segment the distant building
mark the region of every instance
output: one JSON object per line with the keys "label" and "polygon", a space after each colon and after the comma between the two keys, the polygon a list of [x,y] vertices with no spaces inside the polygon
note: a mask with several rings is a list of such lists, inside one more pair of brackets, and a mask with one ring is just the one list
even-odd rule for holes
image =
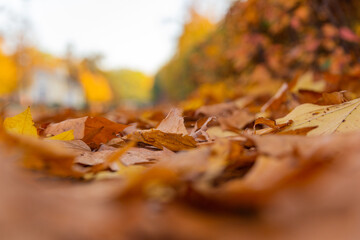
{"label": "distant building", "polygon": [[80,84],[78,80],[72,78],[65,67],[59,66],[53,69],[38,67],[34,67],[31,78],[32,79],[31,84],[20,93],[21,97],[27,102],[34,104],[41,104],[49,106],[62,106],[74,108],[82,108],[86,103],[86,101],[82,85]]}

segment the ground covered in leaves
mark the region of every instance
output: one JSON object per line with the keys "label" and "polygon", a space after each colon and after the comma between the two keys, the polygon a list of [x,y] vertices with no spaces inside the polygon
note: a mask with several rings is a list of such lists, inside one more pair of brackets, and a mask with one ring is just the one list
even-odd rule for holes
{"label": "ground covered in leaves", "polygon": [[[103,113],[45,109],[36,107],[16,111],[10,108],[1,108],[0,141],[0,189],[0,239],[268,239],[358,239],[360,235],[360,196],[357,192],[360,182],[360,86],[359,47],[357,8],[353,0],[347,9],[344,1],[250,0],[245,2],[236,1],[218,31],[184,58],[173,62],[184,61],[189,72],[166,70],[163,75],[185,76],[187,80],[197,83],[197,89],[185,100],[173,105],[160,105],[146,109],[130,109],[122,107]],[[177,89],[184,81],[177,79],[175,83]],[[342,10],[349,14],[339,17]]]}
{"label": "ground covered in leaves", "polygon": [[[358,186],[360,181],[359,112],[360,99],[356,99],[348,92],[323,93],[307,90],[306,95],[300,89],[315,79],[304,76],[289,84],[284,84],[273,98],[265,100],[260,94],[242,96],[229,101],[195,107],[196,98],[215,98],[217,85],[205,95],[201,91],[175,108],[165,107],[143,110],[120,109],[100,115],[88,116],[78,112],[67,111],[52,113],[28,108],[20,114],[6,117],[0,129],[0,150],[2,158],[0,172],[0,185],[3,190],[0,200],[0,233],[7,239],[235,239],[242,237],[248,239],[352,239],[360,234],[358,228],[360,217]],[[311,87],[319,83],[312,82]]]}

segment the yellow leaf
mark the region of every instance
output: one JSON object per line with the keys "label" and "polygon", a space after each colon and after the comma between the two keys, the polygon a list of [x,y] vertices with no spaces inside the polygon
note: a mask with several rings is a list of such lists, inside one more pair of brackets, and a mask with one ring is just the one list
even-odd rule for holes
{"label": "yellow leaf", "polygon": [[15,133],[23,135],[33,136],[37,137],[37,129],[35,128],[30,109],[30,107],[28,107],[25,111],[13,117],[6,118],[4,121],[4,127],[8,132]]}
{"label": "yellow leaf", "polygon": [[74,130],[70,130],[66,131],[52,137],[46,139],[54,140],[56,140],[69,141],[74,140]]}
{"label": "yellow leaf", "polygon": [[276,120],[276,123],[279,124],[285,123],[292,119],[293,124],[288,127],[283,129],[283,131],[295,130],[297,129],[309,127],[318,127],[307,133],[308,137],[309,136],[348,132],[358,130],[360,130],[360,98],[351,101],[336,105],[326,106],[322,106],[311,104],[304,104],[299,106],[283,118]]}

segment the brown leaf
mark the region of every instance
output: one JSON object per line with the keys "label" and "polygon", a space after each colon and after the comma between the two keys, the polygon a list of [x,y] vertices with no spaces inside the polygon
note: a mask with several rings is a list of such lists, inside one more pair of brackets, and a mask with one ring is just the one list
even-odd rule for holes
{"label": "brown leaf", "polygon": [[286,94],[287,94],[289,90],[289,86],[287,83],[283,83],[283,84],[276,94],[267,102],[262,106],[261,111],[262,112],[264,112],[268,110],[278,110],[282,104],[286,101]]}
{"label": "brown leaf", "polygon": [[304,90],[300,89],[298,92],[298,96],[300,104],[301,103],[315,103],[319,101],[320,98],[321,100],[322,95],[321,93],[309,90]]}
{"label": "brown leaf", "polygon": [[83,138],[84,136],[85,123],[88,117],[83,117],[81,118],[71,119],[63,121],[59,123],[53,123],[47,126],[47,127],[44,132],[45,137],[46,136],[54,136],[66,131],[73,130],[74,130],[74,138],[75,140],[79,140]]}
{"label": "brown leaf", "polygon": [[77,163],[85,166],[92,166],[104,163],[105,161],[114,151],[108,150],[93,152],[90,150],[86,151],[84,151],[79,154],[75,159],[75,163]]}
{"label": "brown leaf", "polygon": [[[253,130],[254,128],[254,134],[262,135],[266,134],[273,133],[277,132],[293,123],[292,120],[287,121],[286,123],[278,124],[277,124],[275,120],[268,119],[261,117],[257,119],[256,118],[254,125]],[[256,129],[256,126],[260,124],[262,124],[267,126],[271,128],[268,128],[257,131]]]}
{"label": "brown leaf", "polygon": [[[91,167],[91,173],[97,173],[101,171],[103,171],[112,167],[115,168],[117,167],[111,166],[120,159],[120,157],[124,154],[135,145],[135,142],[130,142],[128,145],[115,151],[110,152],[108,156],[105,157],[105,160],[100,163],[96,164]],[[113,169],[116,170],[118,169]]]}
{"label": "brown leaf", "polygon": [[305,136],[311,131],[318,127],[319,126],[313,126],[311,127],[307,127],[291,130],[278,133],[280,135],[301,135]]}
{"label": "brown leaf", "polygon": [[316,104],[321,105],[331,105],[340,104],[348,101],[351,100],[350,95],[349,97],[346,91],[341,91],[341,92],[323,93],[322,94],[322,98],[317,101]]}
{"label": "brown leaf", "polygon": [[211,105],[203,106],[198,109],[195,113],[197,115],[202,115],[210,117],[215,116],[220,116],[229,113],[238,108],[234,102],[229,102],[227,103],[223,103]]}
{"label": "brown leaf", "polygon": [[72,152],[78,154],[76,153],[81,153],[84,151],[91,151],[90,147],[84,142],[81,140],[61,141],[63,140],[52,140],[44,139],[44,141],[54,143],[59,146],[63,147]]}
{"label": "brown leaf", "polygon": [[218,120],[222,129],[225,130],[239,130],[243,129],[246,125],[254,121],[255,119],[255,115],[248,112],[249,111],[243,110],[235,110],[231,115],[224,117],[219,117]]}
{"label": "brown leaf", "polygon": [[207,119],[201,119],[196,122],[194,127],[190,134],[190,136],[194,138],[197,141],[209,141],[211,140],[210,137],[207,132],[209,123],[215,119],[215,117],[210,117]]}
{"label": "brown leaf", "polygon": [[171,133],[165,133],[161,131],[157,130],[145,130],[143,131],[138,131],[129,136],[129,140],[130,139],[134,141],[141,142],[154,146],[160,149],[166,148],[173,151],[179,151],[194,148],[196,147],[196,142],[193,137],[187,135]]}
{"label": "brown leaf", "polygon": [[175,154],[171,151],[165,148],[161,151],[156,151],[143,148],[131,148],[120,158],[121,162],[126,166],[137,164],[148,163],[161,160],[165,158],[170,158],[174,156]]}
{"label": "brown leaf", "polygon": [[299,97],[300,103],[311,103],[319,105],[332,105],[339,104],[352,100],[352,98],[348,92],[346,91],[335,92],[327,93],[322,93],[306,90],[300,90],[299,93]]}
{"label": "brown leaf", "polygon": [[81,139],[86,143],[93,149],[97,149],[101,144],[104,144],[116,137],[128,126],[126,125],[116,123],[102,117],[82,117],[84,118],[72,119],[68,120],[58,123],[54,124],[50,124],[46,129],[44,133],[46,135],[56,135],[69,130],[74,130],[74,136],[77,141]]}
{"label": "brown leaf", "polygon": [[129,127],[127,125],[119,124],[102,117],[88,117],[85,123],[84,136],[84,142],[88,144],[92,149],[97,148],[101,145],[99,144],[104,144],[116,137],[127,127]]}
{"label": "brown leaf", "polygon": [[188,133],[184,124],[184,120],[182,116],[182,111],[178,109],[174,108],[168,114],[165,119],[161,121],[161,123],[157,126],[156,130],[158,130],[166,133],[170,133],[187,135]]}

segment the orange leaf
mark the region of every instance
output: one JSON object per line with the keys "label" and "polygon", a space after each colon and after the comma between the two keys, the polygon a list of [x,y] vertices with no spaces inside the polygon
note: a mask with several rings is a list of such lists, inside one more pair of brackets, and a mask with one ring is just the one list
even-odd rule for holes
{"label": "orange leaf", "polygon": [[100,144],[104,144],[108,142],[110,140],[116,137],[127,127],[129,127],[127,125],[119,124],[102,117],[88,117],[85,123],[84,136],[83,141],[88,144],[91,148],[98,148]]}

